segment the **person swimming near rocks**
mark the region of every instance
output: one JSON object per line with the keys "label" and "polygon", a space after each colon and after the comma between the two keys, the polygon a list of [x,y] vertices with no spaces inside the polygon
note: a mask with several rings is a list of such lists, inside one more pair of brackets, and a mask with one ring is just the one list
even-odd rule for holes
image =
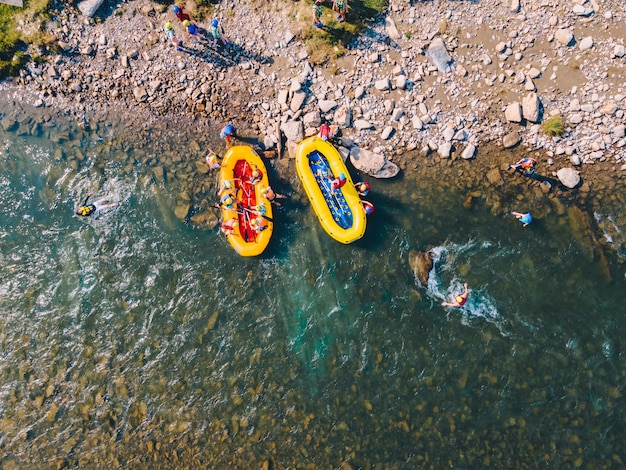
{"label": "person swimming near rocks", "polygon": [[104,197],[97,200],[91,203],[88,203],[89,198],[94,194],[89,193],[82,204],[75,213],[75,214],[83,217],[87,217],[95,214],[99,211],[101,212],[108,209],[115,207],[120,203],[117,202],[111,202],[109,196]]}
{"label": "person swimming near rocks", "polygon": [[452,302],[444,302],[440,305],[444,306],[455,307],[460,307],[462,306],[466,303],[468,294],[468,284],[464,282],[464,292],[460,294],[456,294]]}

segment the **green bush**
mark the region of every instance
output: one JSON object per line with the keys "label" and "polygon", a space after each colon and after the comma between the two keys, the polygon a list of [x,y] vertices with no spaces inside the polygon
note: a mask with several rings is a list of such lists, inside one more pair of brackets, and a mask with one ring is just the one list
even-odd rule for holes
{"label": "green bush", "polygon": [[552,136],[559,136],[563,135],[565,131],[563,123],[561,116],[557,115],[549,118],[541,124],[541,128],[543,132],[547,135]]}

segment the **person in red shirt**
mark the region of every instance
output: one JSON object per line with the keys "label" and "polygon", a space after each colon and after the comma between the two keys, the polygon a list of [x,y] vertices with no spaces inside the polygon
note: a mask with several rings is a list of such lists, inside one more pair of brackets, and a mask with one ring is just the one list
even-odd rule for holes
{"label": "person in red shirt", "polygon": [[463,306],[466,303],[468,294],[468,285],[466,282],[464,285],[464,292],[461,294],[456,294],[452,302],[444,302],[441,304],[442,306],[459,307]]}
{"label": "person in red shirt", "polygon": [[190,16],[183,11],[183,7],[182,6],[174,5],[173,7],[173,11],[178,19],[180,20],[178,21],[184,22],[185,20],[189,21],[191,20]]}

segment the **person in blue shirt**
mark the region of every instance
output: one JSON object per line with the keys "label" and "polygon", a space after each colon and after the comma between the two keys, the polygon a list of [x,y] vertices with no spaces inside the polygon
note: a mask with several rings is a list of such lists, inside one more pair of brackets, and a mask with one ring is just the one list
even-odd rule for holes
{"label": "person in blue shirt", "polygon": [[231,123],[228,123],[221,129],[220,134],[220,138],[224,139],[226,142],[227,147],[230,147],[232,137],[236,134],[236,130],[235,126]]}
{"label": "person in blue shirt", "polygon": [[532,221],[532,215],[529,213],[531,212],[523,213],[513,211],[511,214],[517,218],[523,225],[523,227],[525,227],[529,225]]}

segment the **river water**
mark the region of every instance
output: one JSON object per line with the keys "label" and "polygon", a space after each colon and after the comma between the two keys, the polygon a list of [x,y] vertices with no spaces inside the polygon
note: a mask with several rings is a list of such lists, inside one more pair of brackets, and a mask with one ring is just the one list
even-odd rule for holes
{"label": "river water", "polygon": [[[292,196],[277,213],[273,240],[262,258],[239,258],[217,230],[201,230],[178,220],[175,213],[182,189],[200,183],[208,195],[214,191],[216,174],[190,176],[166,166],[166,177],[154,178],[164,147],[189,171],[202,154],[191,155],[184,132],[149,133],[134,141],[112,123],[84,131],[71,120],[25,108],[17,118],[19,125],[0,129],[0,468],[439,468],[621,468],[626,457],[624,322],[625,188],[619,185],[576,199],[554,192],[548,196],[523,184],[509,184],[510,190],[491,190],[473,163],[422,165],[392,181],[371,181],[375,210],[363,239],[346,247],[332,240],[320,227],[293,172],[276,186]],[[121,201],[119,207],[93,220],[75,217],[76,205],[91,191]],[[408,263],[411,251],[430,249],[435,265],[427,285],[421,286]],[[470,288],[468,304],[459,310],[440,306],[467,282]],[[532,208],[536,220],[526,229],[507,212]],[[0,110],[9,115],[15,103],[4,91]],[[268,160],[270,179],[278,176]],[[593,221],[591,233],[580,220]]]}

